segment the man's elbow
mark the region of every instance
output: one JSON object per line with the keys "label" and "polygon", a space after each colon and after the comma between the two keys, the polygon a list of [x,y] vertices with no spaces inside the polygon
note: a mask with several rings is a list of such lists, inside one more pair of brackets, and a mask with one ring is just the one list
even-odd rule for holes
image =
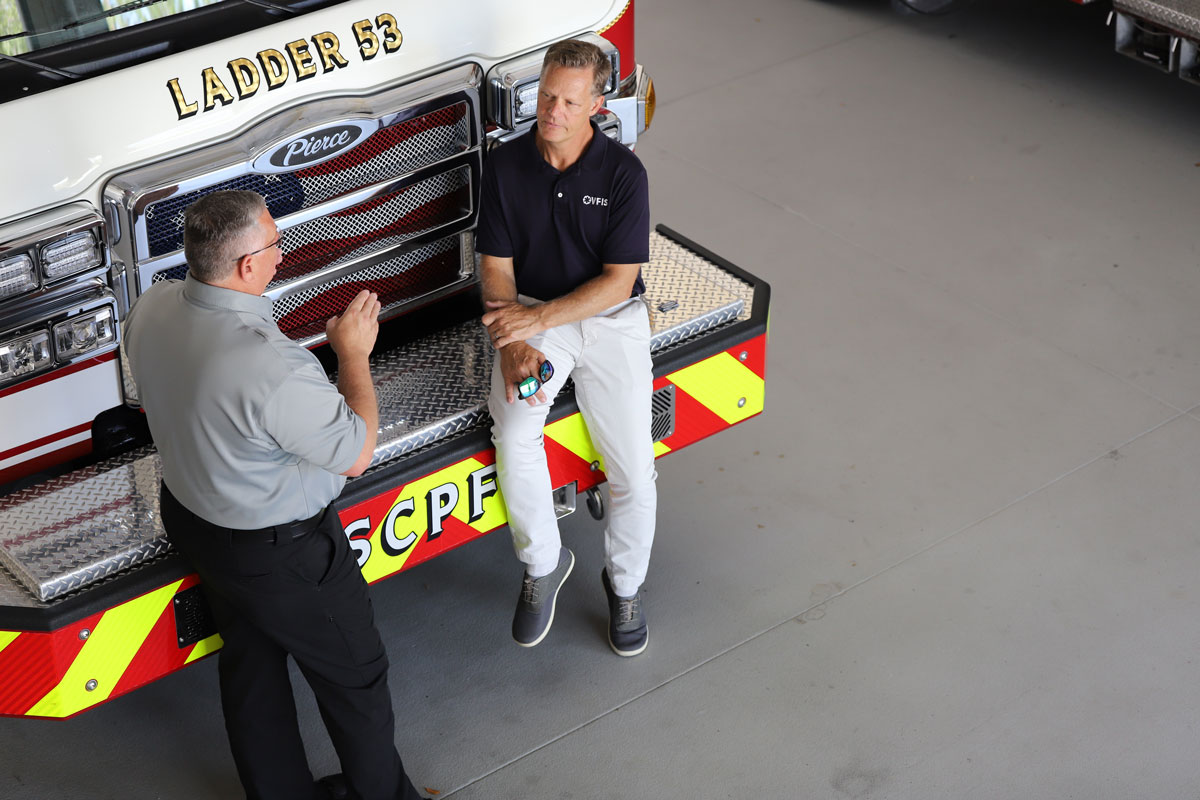
{"label": "man's elbow", "polygon": [[371,465],[374,453],[374,443],[370,442],[363,450],[352,466],[341,474],[348,477],[357,477],[363,474]]}

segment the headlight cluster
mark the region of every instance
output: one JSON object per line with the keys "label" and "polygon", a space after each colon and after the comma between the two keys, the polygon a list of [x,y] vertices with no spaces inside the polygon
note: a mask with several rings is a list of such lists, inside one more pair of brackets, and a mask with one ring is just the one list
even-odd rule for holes
{"label": "headlight cluster", "polygon": [[[512,130],[526,125],[535,121],[540,72],[546,48],[493,66],[488,75],[488,113],[491,121],[498,126]],[[584,34],[575,38],[596,44],[608,55],[612,63],[612,74],[603,93],[610,95],[615,92],[620,76],[619,52],[616,47],[605,39],[595,34]]]}
{"label": "headlight cluster", "polygon": [[49,226],[36,225],[37,220],[24,221],[21,228],[32,232],[20,234],[11,239],[0,233],[0,240],[4,243],[0,252],[0,301],[35,290],[40,287],[104,266],[102,222],[94,212],[72,213],[68,210],[53,213]]}
{"label": "headlight cluster", "polygon": [[107,300],[103,305],[97,306],[43,322],[38,330],[22,332],[18,335],[0,336],[0,386],[18,379],[57,365],[63,365],[87,356],[111,349],[119,339],[114,306]]}

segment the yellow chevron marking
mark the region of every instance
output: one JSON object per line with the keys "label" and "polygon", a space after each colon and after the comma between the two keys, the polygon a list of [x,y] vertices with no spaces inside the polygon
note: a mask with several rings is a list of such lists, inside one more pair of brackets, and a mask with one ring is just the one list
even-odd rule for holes
{"label": "yellow chevron marking", "polygon": [[189,664],[219,649],[224,644],[219,634],[214,634],[196,643],[191,652],[186,659],[184,663]]}
{"label": "yellow chevron marking", "polygon": [[544,427],[544,435],[550,438],[586,462],[600,461],[600,469],[604,469],[603,459],[593,444],[581,413],[577,412]]}
{"label": "yellow chevron marking", "polygon": [[[719,416],[727,423],[733,424],[761,412],[764,404],[765,381],[727,352],[723,352],[695,364],[684,368],[667,376],[669,380]],[[744,398],[745,403],[739,408],[738,402]]]}
{"label": "yellow chevron marking", "polygon": [[406,516],[395,516],[391,533],[393,540],[404,541],[411,533],[419,537],[400,556],[390,556],[383,548],[381,541],[390,514],[375,522],[371,537],[371,554],[362,571],[367,581],[371,582],[399,571],[422,541],[429,528],[427,496],[431,490],[448,483],[454,483],[458,491],[458,499],[450,516],[481,532],[489,530],[507,522],[506,510],[500,499],[497,482],[497,492],[483,501],[484,514],[476,521],[469,521],[469,475],[485,465],[473,457],[405,485],[395,496],[392,507],[407,499],[412,501],[412,512]]}
{"label": "yellow chevron marking", "polygon": [[671,451],[671,448],[660,442],[654,442],[654,449],[655,459]]}
{"label": "yellow chevron marking", "polygon": [[[180,580],[109,610],[101,618],[60,683],[27,712],[30,716],[65,717],[107,699],[180,585]],[[95,689],[87,691],[87,683],[96,680]]]}
{"label": "yellow chevron marking", "polygon": [[0,651],[2,651],[13,641],[20,635],[20,632],[6,631],[0,631]]}

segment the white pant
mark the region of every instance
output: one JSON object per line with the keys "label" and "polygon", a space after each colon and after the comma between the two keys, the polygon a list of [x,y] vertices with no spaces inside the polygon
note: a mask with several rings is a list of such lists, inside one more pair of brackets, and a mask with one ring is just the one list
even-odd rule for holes
{"label": "white pant", "polygon": [[531,406],[522,399],[507,403],[498,353],[493,364],[489,409],[494,421],[491,435],[497,452],[497,477],[505,501],[516,554],[534,578],[550,573],[557,566],[561,542],[553,504],[551,484],[543,442],[543,429],[552,401],[569,376],[574,379],[576,398],[593,443],[602,456],[612,498],[605,535],[606,565],[615,592],[623,597],[634,594],[645,580],[655,528],[656,498],[654,452],[651,434],[652,367],[648,313],[642,300],[633,298],[585,320],[554,327],[526,341],[552,363],[555,373],[544,389],[549,402]]}

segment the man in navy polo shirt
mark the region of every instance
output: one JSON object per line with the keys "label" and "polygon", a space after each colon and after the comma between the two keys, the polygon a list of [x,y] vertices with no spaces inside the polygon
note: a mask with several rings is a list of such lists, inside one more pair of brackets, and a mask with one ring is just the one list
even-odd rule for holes
{"label": "man in navy polo shirt", "polygon": [[[643,652],[649,639],[639,591],[646,575],[655,527],[656,497],[653,443],[650,434],[652,379],[649,320],[642,295],[641,265],[649,259],[649,208],[646,172],[634,154],[600,133],[589,118],[601,108],[612,64],[598,47],[571,39],[551,46],[544,60],[539,87],[536,125],[530,132],[492,152],[485,166],[476,247],[482,255],[482,286],[487,311],[482,318],[497,351],[489,401],[500,486],[506,502],[515,549],[526,570],[512,628],[516,643],[530,648],[541,642],[552,624],[558,591],[574,567],[574,555],[560,543],[542,435],[550,404],[569,375],[574,379],[576,397],[609,481],[612,503],[605,538],[605,565],[601,576],[610,604],[609,644],[618,655],[633,656]],[[528,401],[517,398],[517,383],[538,373],[543,360],[553,364],[553,377]]]}

